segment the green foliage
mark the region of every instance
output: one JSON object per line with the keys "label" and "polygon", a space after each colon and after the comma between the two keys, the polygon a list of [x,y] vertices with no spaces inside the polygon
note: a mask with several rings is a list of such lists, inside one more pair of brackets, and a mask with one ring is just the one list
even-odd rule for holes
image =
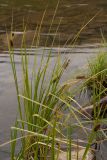
{"label": "green foliage", "polygon": [[100,94],[102,98],[105,94],[106,96],[107,80],[107,57],[106,53],[101,53],[94,59],[89,61],[89,76],[88,74],[89,78],[87,84],[88,88],[92,90],[93,90],[95,91],[91,93],[94,93],[97,95]]}

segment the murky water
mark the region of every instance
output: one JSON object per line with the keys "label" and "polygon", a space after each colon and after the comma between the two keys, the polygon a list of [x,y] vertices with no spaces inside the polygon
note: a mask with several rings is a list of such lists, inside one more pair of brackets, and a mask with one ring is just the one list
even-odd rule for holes
{"label": "murky water", "polygon": [[[12,1],[4,0],[0,0],[0,33],[3,34],[7,30],[11,30],[11,25],[13,26],[12,30],[15,31],[22,31],[24,30],[24,26],[26,26],[27,30],[35,30],[38,25],[40,25],[40,22],[43,16],[43,13],[46,8],[46,14],[45,14],[40,35],[41,35],[40,45],[44,46],[44,43],[47,36],[49,37],[49,39],[47,43],[47,45],[51,45],[57,29],[60,19],[62,19],[56,35],[54,45],[64,45],[66,42],[66,45],[71,45],[74,40],[75,35],[76,35],[83,26],[89,22],[92,17],[96,16],[83,30],[78,38],[79,39],[75,42],[78,44],[85,43],[99,43],[101,40],[101,30],[106,38],[107,36],[107,1],[105,0],[89,0],[60,0],[56,15],[55,16],[51,29],[50,33],[49,34],[49,29],[55,10],[56,6],[58,2],[57,0],[34,0],[36,1],[30,0],[22,0],[24,1],[18,0],[10,0]],[[4,41],[2,39],[2,35],[1,37],[1,45],[3,45]],[[29,38],[30,40],[30,35]]]}
{"label": "murky water", "polygon": [[[15,117],[16,119],[17,107],[15,89],[13,77],[11,69],[10,61],[8,53],[7,46],[6,29],[9,33],[12,24],[12,30],[15,34],[14,43],[16,56],[15,57],[20,86],[21,85],[20,50],[21,40],[23,31],[26,24],[27,30],[27,44],[28,46],[27,51],[30,56],[30,67],[31,69],[35,53],[37,54],[38,59],[38,63],[39,63],[43,49],[44,44],[48,36],[47,46],[45,49],[45,57],[50,50],[49,46],[54,42],[54,46],[51,50],[52,52],[51,57],[52,63],[52,67],[57,56],[58,51],[60,51],[63,59],[67,57],[71,60],[70,64],[63,77],[63,81],[69,79],[76,74],[80,73],[81,69],[83,69],[85,73],[87,66],[87,60],[96,56],[99,50],[106,52],[107,48],[99,44],[102,40],[101,31],[106,39],[107,35],[107,0],[89,0],[91,1],[85,0],[61,0],[51,28],[50,33],[49,34],[49,29],[55,10],[57,4],[57,0],[34,0],[17,0],[0,0],[0,53],[1,51],[0,58],[0,143],[4,142],[8,140],[10,135],[10,128],[14,123]],[[40,34],[39,48],[35,48],[35,43],[32,49],[30,49],[31,42],[36,28],[39,25],[45,9],[46,9],[46,15],[45,15]],[[4,148],[0,149],[0,159],[4,160],[9,159],[9,146],[5,146]],[[90,19],[97,13],[96,17],[84,28],[79,36],[76,40],[76,46],[72,49],[71,44],[75,41],[76,35],[82,27],[90,21]],[[61,18],[61,25],[57,28],[60,21]],[[58,46],[61,46],[59,50]],[[48,71],[51,72],[51,69]]]}

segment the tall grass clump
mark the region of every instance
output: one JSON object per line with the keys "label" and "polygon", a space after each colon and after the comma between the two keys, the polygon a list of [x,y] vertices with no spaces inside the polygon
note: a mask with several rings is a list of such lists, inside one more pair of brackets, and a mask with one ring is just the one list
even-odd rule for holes
{"label": "tall grass clump", "polygon": [[[56,59],[55,59],[53,67],[50,66],[52,65],[51,56],[51,51],[49,51],[48,56],[45,56],[44,51],[40,58],[40,62],[38,65],[38,60],[37,53],[35,53],[33,67],[29,71],[29,65],[30,57],[27,53],[24,34],[23,36],[22,43],[22,47],[20,51],[22,78],[22,85],[21,89],[18,81],[17,68],[15,61],[14,47],[9,44],[9,50],[12,69],[14,77],[17,94],[19,114],[14,127],[12,127],[11,138],[11,159],[20,159],[26,160],[35,159],[39,160],[50,159],[48,158],[55,160],[58,155],[61,151],[61,145],[63,144],[68,147],[68,159],[71,160],[71,145],[76,146],[76,144],[72,143],[72,139],[70,138],[70,134],[72,134],[72,125],[65,122],[72,117],[78,122],[78,126],[83,129],[86,135],[87,132],[80,120],[77,114],[83,115],[79,110],[72,106],[71,102],[77,103],[73,98],[69,96],[69,90],[70,86],[76,82],[67,82],[62,85],[60,83],[64,72],[69,64],[69,60],[65,58],[66,59],[62,62],[60,58],[60,54],[59,52]],[[17,140],[20,140],[21,147],[18,153],[16,153]],[[62,132],[63,128],[66,128],[68,131],[67,136]],[[64,115],[64,110],[68,108],[69,113]],[[8,40],[9,42],[9,38],[7,34]],[[52,69],[49,73],[51,67]]]}
{"label": "tall grass clump", "polygon": [[[50,147],[51,149],[51,155],[52,159],[55,159],[55,153],[56,143],[56,135],[64,136],[60,131],[57,126],[58,114],[63,103],[61,100],[55,97],[62,97],[66,100],[66,83],[62,86],[60,85],[60,81],[64,72],[69,64],[69,60],[65,59],[64,62],[61,62],[60,58],[60,54],[59,52],[55,61],[53,67],[54,68],[50,67],[52,62],[51,59],[51,49],[48,53],[47,58],[45,55],[45,49],[44,49],[40,59],[40,63],[38,65],[38,58],[35,51],[33,66],[31,70],[29,70],[29,63],[30,55],[27,54],[27,50],[25,40],[26,27],[22,38],[22,45],[20,51],[21,64],[22,78],[22,85],[21,90],[18,81],[17,69],[16,65],[15,60],[14,46],[9,43],[12,41],[12,37],[7,36],[11,63],[15,84],[17,93],[18,105],[19,115],[17,118],[15,125],[12,130],[11,135],[11,159],[22,159],[26,160],[35,159],[46,159],[47,155],[49,156]],[[31,51],[34,42],[36,38],[36,47],[39,45],[41,28],[46,12],[45,10],[40,25],[36,30],[32,42]],[[17,139],[20,139],[21,148],[18,154],[15,150],[17,143]],[[55,16],[54,14],[52,21],[53,24]],[[49,31],[50,33],[52,24],[51,23]],[[55,10],[55,14],[58,7],[58,4]],[[58,25],[56,32],[56,34],[58,30]],[[20,138],[17,138],[19,134]],[[52,44],[53,45],[55,37]],[[50,73],[50,68],[52,69]],[[13,35],[11,32],[11,36]]]}
{"label": "tall grass clump", "polygon": [[[68,65],[68,60],[66,60],[62,63],[60,62],[59,57],[57,58],[53,68],[52,69],[49,76],[49,68],[51,64],[51,60],[50,57],[52,53],[51,54],[51,50],[47,58],[43,55],[42,54],[41,61],[38,68],[37,63],[38,60],[35,54],[34,65],[32,71],[29,71],[29,56],[27,55],[26,48],[22,51],[21,52],[21,57],[22,77],[22,92],[20,92],[18,81],[17,72],[15,61],[14,49],[10,47],[10,56],[13,73],[17,92],[18,106],[19,111],[20,121],[17,121],[16,126],[21,126],[22,130],[27,129],[30,133],[34,133],[43,134],[47,133],[51,135],[50,131],[50,127],[57,129],[56,128],[56,121],[54,122],[55,115],[56,115],[61,105],[58,99],[51,95],[51,94],[55,95],[59,97],[65,95],[65,91],[64,86],[60,87],[59,83],[62,76]],[[28,159],[28,152],[25,152],[26,148],[30,145],[34,143],[35,141],[39,143],[40,139],[35,136],[31,136],[31,134],[28,134],[27,138],[23,138],[22,141],[22,149],[20,153],[20,155],[24,157],[22,158]],[[39,148],[38,147],[38,152],[36,153],[32,152],[37,144],[35,144],[33,148],[32,146],[32,151],[28,151],[33,154],[34,154],[34,158],[39,151],[40,156],[42,154],[43,150]],[[23,137],[24,135],[22,131],[21,132],[21,136]],[[54,131],[60,134],[61,133],[57,130]],[[20,98],[20,94],[22,95],[22,99]],[[14,132],[15,133],[11,135],[15,135],[18,134]],[[12,156],[12,160],[14,156],[14,154],[13,153]],[[15,145],[15,143],[12,144]]]}
{"label": "tall grass clump", "polygon": [[[49,76],[49,68],[51,64],[51,60],[50,57],[52,53],[50,50],[47,59],[43,54],[38,68],[37,64],[37,60],[36,54],[34,60],[34,65],[32,71],[29,71],[29,57],[27,54],[26,48],[24,48],[21,52],[21,57],[22,77],[22,84],[23,82],[22,88],[22,92],[20,93],[19,88],[20,88],[18,82],[17,71],[15,61],[14,49],[10,47],[10,56],[13,73],[17,92],[18,104],[20,119],[21,120],[17,122],[21,125],[22,129],[26,129],[31,132],[36,132],[39,134],[44,133],[44,134],[48,132],[49,126],[52,127],[56,128],[54,122],[55,114],[57,114],[60,104],[58,99],[57,99],[53,96],[50,94],[56,95],[59,97],[64,95],[65,93],[64,87],[60,87],[59,83],[62,76],[68,65],[68,60],[66,60],[62,63],[60,62],[59,57],[57,58],[53,68],[52,69]],[[29,139],[28,137],[23,139],[22,141],[23,143],[22,150],[20,154],[27,158],[27,153],[22,153],[25,152],[25,148],[35,142],[39,141],[39,139],[35,139],[38,137],[33,136],[29,136]],[[19,95],[20,94],[21,94],[23,98],[22,103]],[[41,154],[42,151],[38,148],[38,152]],[[22,132],[22,136],[24,136]],[[32,154],[36,154],[38,153],[34,153]],[[47,133],[50,134],[52,133]]]}
{"label": "tall grass clump", "polygon": [[[97,95],[100,94],[101,97],[104,97],[106,95],[107,81],[107,57],[106,53],[101,53],[99,54],[95,57],[96,58],[90,60],[89,63],[88,76],[89,78],[87,84],[88,87],[92,92],[93,93]],[[93,91],[94,89],[94,93]]]}
{"label": "tall grass clump", "polygon": [[90,135],[90,139],[91,138],[94,137],[96,145],[95,146],[95,151],[97,148],[100,153],[102,157],[103,156],[98,146],[100,146],[100,141],[104,142],[107,138],[106,134],[104,131],[106,127],[104,126],[107,125],[106,121],[107,105],[106,97],[107,95],[107,57],[106,53],[99,53],[99,54],[88,62],[88,74],[87,79],[85,82],[85,86],[90,94],[90,101],[92,105],[90,107],[90,105],[86,107],[85,111],[91,111],[91,118],[93,125],[93,130],[91,131],[92,135],[92,137]]}
{"label": "tall grass clump", "polygon": [[[49,75],[49,70],[52,62],[51,59],[51,52],[50,50],[47,57],[46,57],[43,50],[40,61],[38,66],[38,58],[35,52],[33,68],[29,71],[29,65],[30,55],[27,54],[27,52],[24,41],[23,42],[22,47],[20,52],[22,73],[22,85],[21,90],[18,82],[17,69],[15,62],[14,48],[9,45],[10,58],[16,87],[18,103],[19,115],[17,119],[14,127],[12,127],[11,138],[11,159],[28,160],[32,159],[35,160],[44,160],[51,159],[53,160],[58,159],[60,153],[63,153],[62,146],[65,145],[67,149],[67,159],[71,160],[72,154],[72,146],[77,148],[77,156],[80,148],[85,148],[78,144],[75,139],[74,141],[71,136],[74,128],[81,128],[86,136],[89,137],[88,142],[83,154],[83,160],[85,160],[96,135],[96,133],[93,128],[89,136],[88,128],[84,126],[84,122],[81,120],[81,116],[85,118],[88,124],[91,120],[84,114],[79,110],[82,107],[69,95],[69,88],[77,82],[67,82],[62,85],[60,83],[64,72],[69,64],[69,60],[65,59],[63,63],[60,58],[60,54],[58,52],[58,56],[54,62],[54,65]],[[16,151],[17,141],[20,140],[21,147],[18,153]],[[72,102],[77,105],[79,109],[72,105]],[[66,135],[62,130],[67,130]],[[68,110],[66,114],[66,109]],[[75,118],[75,123],[73,122]]]}

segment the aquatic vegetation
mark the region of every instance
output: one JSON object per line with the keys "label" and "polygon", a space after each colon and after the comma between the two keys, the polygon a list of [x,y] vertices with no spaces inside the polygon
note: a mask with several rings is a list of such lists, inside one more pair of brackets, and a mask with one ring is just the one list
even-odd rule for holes
{"label": "aquatic vegetation", "polygon": [[[76,128],[80,128],[87,138],[88,135],[89,137],[87,146],[85,147],[83,156],[83,160],[85,160],[92,144],[95,138],[96,130],[92,129],[92,131],[89,135],[88,128],[84,126],[83,122],[81,120],[81,116],[85,118],[88,123],[90,123],[90,119],[72,104],[72,102],[82,108],[75,100],[71,95],[70,91],[70,87],[79,81],[75,81],[71,83],[66,82],[61,86],[60,82],[64,72],[68,66],[70,62],[67,58],[62,62],[60,58],[60,53],[58,53],[57,57],[54,61],[54,65],[52,69],[51,65],[52,61],[51,60],[51,51],[49,51],[47,58],[43,52],[40,59],[40,63],[38,65],[38,58],[35,52],[33,68],[29,70],[29,64],[30,58],[27,53],[24,34],[23,37],[22,42],[22,48],[20,54],[21,59],[22,77],[22,88],[18,82],[17,70],[16,66],[15,61],[14,47],[9,44],[9,49],[11,64],[15,82],[17,94],[18,103],[19,115],[16,120],[15,126],[11,128],[11,159],[20,159],[26,160],[35,159],[39,160],[46,159],[58,159],[61,152],[63,152],[63,145],[66,147],[68,158],[70,160],[72,156],[71,152],[72,148],[77,148],[77,158],[78,156],[79,149],[84,148],[76,142],[80,140],[74,140],[72,137],[73,130]],[[20,140],[20,149],[18,153],[16,151],[17,141]],[[38,39],[37,45],[39,42],[39,34]],[[40,32],[40,27],[37,33]],[[9,38],[7,34],[8,42]],[[51,73],[49,71],[51,67]],[[84,140],[83,143],[87,143]]]}
{"label": "aquatic vegetation", "polygon": [[106,95],[107,81],[107,57],[106,53],[99,53],[97,57],[90,61],[89,62],[89,71],[88,75],[89,74],[88,76],[90,77],[87,83],[87,85],[89,89],[94,90],[93,94],[94,92],[97,96],[99,93],[101,97],[105,96]]}
{"label": "aquatic vegetation", "polygon": [[[34,158],[35,159],[46,159],[47,156],[51,154],[52,159],[54,159],[56,154],[55,150],[60,150],[60,146],[58,149],[60,139],[56,138],[56,135],[65,138],[65,137],[59,128],[58,121],[60,118],[60,114],[61,110],[63,110],[62,106],[64,105],[64,100],[66,100],[66,95],[68,95],[68,89],[67,84],[61,85],[59,83],[64,72],[69,64],[69,60],[65,59],[63,63],[61,61],[59,52],[52,69],[51,66],[51,50],[46,58],[44,53],[45,51],[45,47],[40,59],[40,63],[38,64],[37,52],[34,57],[34,63],[31,69],[29,71],[29,62],[30,58],[27,52],[25,40],[25,36],[23,33],[22,43],[22,47],[20,51],[21,62],[22,74],[22,86],[21,90],[18,81],[17,70],[15,62],[14,43],[7,34],[11,64],[14,77],[17,94],[18,103],[19,115],[16,120],[15,127],[12,127],[11,136],[11,159],[23,159],[25,160]],[[34,37],[32,41],[31,50],[34,43],[36,36],[36,48],[39,44],[40,38],[40,33],[42,25],[46,12],[44,11],[40,26],[35,32]],[[19,153],[16,153],[17,139],[20,139],[20,143],[21,145]],[[62,143],[67,143],[67,139],[63,140],[62,139]],[[50,33],[52,24],[51,23],[49,31]],[[55,16],[54,14],[52,21],[53,22]],[[57,5],[56,7],[55,14],[58,7]],[[27,31],[25,27],[24,33]],[[79,119],[76,117],[77,121]],[[52,44],[53,46],[54,39]],[[17,137],[20,135],[20,138]],[[58,31],[58,27],[56,31]],[[50,67],[51,69],[50,73]]]}
{"label": "aquatic vegetation", "polygon": [[[37,59],[36,55],[34,61],[33,69],[29,71],[28,65],[29,63],[29,59],[26,51],[22,52],[21,60],[22,62],[22,71],[23,83],[22,92],[20,93],[19,88],[18,81],[17,72],[14,59],[14,52],[13,48],[10,48],[10,56],[14,77],[16,86],[18,102],[18,106],[20,115],[20,121],[17,121],[19,127],[19,123],[24,131],[27,126],[28,134],[27,138],[23,138],[22,141],[22,150],[20,154],[24,159],[28,159],[29,153],[33,152],[33,153],[32,154],[36,154],[38,153],[34,153],[33,151],[35,147],[36,146],[38,145],[36,144],[29,149],[31,150],[32,148],[32,151],[29,151],[28,146],[33,145],[33,143],[40,141],[41,137],[37,138],[34,133],[36,132],[38,135],[41,134],[45,133],[49,134],[50,137],[52,133],[50,133],[50,127],[53,128],[54,126],[56,132],[60,133],[53,124],[55,119],[57,118],[57,113],[60,109],[61,105],[62,105],[57,98],[51,95],[51,94],[64,97],[66,88],[65,89],[62,85],[60,88],[59,83],[61,78],[68,64],[68,60],[66,60],[61,64],[58,56],[58,58],[57,58],[53,68],[50,73],[50,76],[49,73],[49,68],[51,64],[50,59],[51,51],[48,56],[44,61],[44,55],[41,56],[40,65],[39,67],[37,65]],[[25,98],[23,98],[23,102],[21,99],[19,95],[20,94]],[[40,150],[40,148],[38,148],[38,152],[41,152],[45,149]],[[12,158],[13,160],[14,155],[13,153]],[[24,108],[24,112],[23,114],[23,109],[21,108]],[[38,69],[35,70],[36,66]],[[23,136],[24,136],[22,132],[21,134]],[[40,155],[43,153],[39,153]]]}
{"label": "aquatic vegetation", "polygon": [[[62,152],[63,154],[63,145],[66,146],[67,154],[67,159],[71,160],[72,154],[72,149],[77,148],[77,158],[81,148],[84,148],[84,154],[82,151],[82,159],[85,160],[89,152],[92,143],[94,143],[97,132],[95,128],[99,122],[98,119],[94,121],[88,117],[79,110],[81,107],[69,93],[69,90],[71,86],[76,84],[79,81],[75,81],[71,83],[64,82],[64,85],[61,85],[60,82],[64,72],[69,64],[69,60],[65,59],[65,61],[61,63],[60,54],[59,54],[54,63],[54,66],[49,75],[49,71],[51,63],[51,51],[46,58],[44,52],[41,56],[40,62],[38,67],[37,61],[38,63],[38,58],[35,53],[34,63],[32,69],[29,70],[29,57],[25,47],[21,52],[22,81],[22,86],[21,90],[18,81],[17,70],[15,62],[14,48],[9,45],[10,57],[11,63],[15,82],[17,94],[19,112],[19,116],[16,121],[15,126],[10,129],[12,129],[11,134],[11,159],[20,159],[26,160],[35,159],[39,160],[46,159],[54,159],[52,160],[59,159]],[[85,134],[88,142],[82,141],[82,143],[86,143],[86,148],[79,144],[81,141],[80,139],[74,140],[72,134],[75,128],[80,128],[81,132]],[[19,153],[15,152],[16,148],[18,139],[21,145],[20,148]],[[85,121],[88,124],[93,124],[92,130],[89,133],[89,128],[84,125]],[[78,109],[72,103],[72,102],[80,108]],[[87,120],[82,121],[81,116]],[[63,131],[66,130],[66,132]]]}
{"label": "aquatic vegetation", "polygon": [[[39,66],[37,65],[38,59],[35,53],[34,63],[32,70],[29,70],[29,55],[28,55],[25,47],[21,52],[22,81],[22,91],[20,88],[18,81],[17,70],[14,57],[15,57],[14,52],[14,48],[9,44],[10,57],[14,78],[16,87],[18,103],[19,112],[19,116],[15,123],[15,127],[12,127],[11,138],[11,159],[13,160],[15,158],[27,160],[32,158],[37,159],[47,159],[47,156],[54,160],[56,156],[57,152],[63,152],[61,148],[62,144],[65,144],[68,149],[69,158],[71,155],[71,145],[76,146],[76,144],[72,142],[71,136],[73,127],[70,127],[71,124],[67,124],[71,116],[73,116],[85,133],[87,135],[87,131],[85,130],[76,113],[81,114],[76,108],[71,105],[72,100],[76,103],[70,95],[69,90],[72,83],[64,83],[64,85],[61,85],[60,82],[62,76],[69,64],[69,60],[65,59],[64,62],[61,62],[60,55],[59,53],[54,63],[54,66],[49,75],[49,71],[51,63],[51,51],[46,58],[44,52],[41,56],[40,62]],[[19,153],[16,153],[15,149],[19,138],[21,141],[21,147]],[[63,126],[67,131],[68,129],[67,138],[63,132]],[[69,112],[67,115],[63,113],[67,108]],[[74,81],[73,84],[78,83]],[[20,137],[18,138],[18,134]]]}

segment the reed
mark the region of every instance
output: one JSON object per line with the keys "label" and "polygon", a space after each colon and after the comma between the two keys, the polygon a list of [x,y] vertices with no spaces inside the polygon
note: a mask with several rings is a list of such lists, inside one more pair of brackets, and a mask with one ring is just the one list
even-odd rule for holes
{"label": "reed", "polygon": [[[52,158],[53,160],[55,157],[55,153],[56,143],[55,139],[57,134],[64,136],[58,128],[57,125],[57,115],[63,103],[58,101],[60,100],[50,94],[52,94],[58,97],[66,97],[66,87],[60,86],[60,81],[63,74],[69,64],[69,60],[65,59],[65,61],[61,62],[59,52],[55,62],[54,60],[54,65],[49,76],[49,69],[51,65],[51,52],[50,50],[46,59],[44,52],[45,48],[44,48],[39,65],[37,64],[38,60],[36,53],[35,52],[33,68],[29,71],[29,59],[30,55],[27,54],[25,39],[26,28],[25,26],[24,33],[22,39],[22,46],[20,52],[21,61],[22,75],[22,86],[21,90],[18,82],[17,69],[15,62],[14,45],[11,45],[10,38],[7,33],[9,51],[11,64],[17,93],[19,116],[16,121],[14,131],[12,128],[11,137],[11,159],[31,159],[31,157],[35,159],[44,159],[44,153],[47,157],[50,148],[51,148]],[[39,28],[36,29],[32,43],[31,50],[36,37],[36,48],[39,44],[40,38],[40,34],[42,26],[46,12],[46,9],[43,14]],[[19,134],[22,138],[21,139],[21,148],[18,154],[15,150],[17,143],[17,137]],[[49,31],[50,32],[58,7],[59,1],[56,7],[54,16],[53,16]],[[46,140],[42,138],[47,137]],[[25,129],[27,134],[24,133]],[[58,25],[56,32],[58,31]],[[53,47],[54,39],[52,45]],[[51,145],[49,144],[51,140]],[[38,135],[44,136],[42,137]]]}

